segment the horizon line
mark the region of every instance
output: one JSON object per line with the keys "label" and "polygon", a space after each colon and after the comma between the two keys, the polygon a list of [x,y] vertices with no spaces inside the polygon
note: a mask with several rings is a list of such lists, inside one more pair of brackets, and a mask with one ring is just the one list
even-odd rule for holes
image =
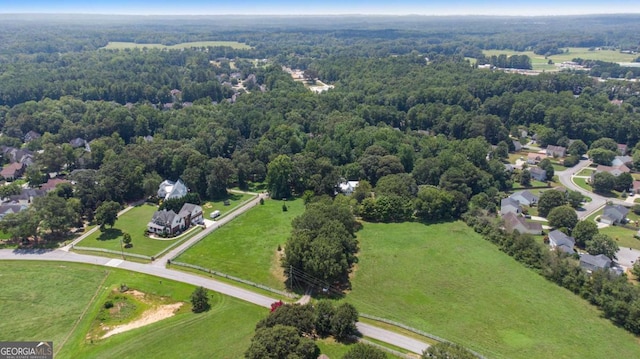
{"label": "horizon line", "polygon": [[316,14],[310,13],[276,13],[272,14],[220,13],[198,14],[193,13],[177,14],[165,14],[121,13],[97,12],[4,12],[0,11],[0,16],[7,15],[45,15],[84,16],[88,15],[101,16],[128,16],[151,17],[199,17],[222,16],[247,17],[343,17],[350,16],[373,17],[523,17],[527,18],[540,17],[565,17],[578,16],[582,17],[591,16],[625,16],[640,15],[640,10],[636,12],[631,12],[619,13],[620,12],[587,13],[530,14],[477,14],[468,13],[448,14],[423,14],[417,13],[395,14],[365,13],[320,13]]}

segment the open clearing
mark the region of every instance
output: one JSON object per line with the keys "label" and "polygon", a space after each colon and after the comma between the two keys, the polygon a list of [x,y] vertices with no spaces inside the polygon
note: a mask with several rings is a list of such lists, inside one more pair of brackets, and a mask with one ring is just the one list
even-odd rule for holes
{"label": "open clearing", "polygon": [[196,42],[186,42],[168,46],[160,44],[143,44],[131,42],[109,42],[103,49],[123,49],[142,48],[175,49],[190,48],[213,47],[223,47],[221,46],[230,47],[236,49],[251,49],[252,47],[243,43],[232,41],[200,41]]}
{"label": "open clearing", "polygon": [[[184,262],[211,269],[269,286],[276,289],[284,289],[284,284],[279,274],[281,270],[276,256],[278,244],[283,246],[290,235],[292,219],[304,212],[304,205],[301,199],[286,201],[266,200],[264,205],[258,205],[212,233],[178,257],[176,261]],[[289,210],[283,213],[282,206],[285,202]]]}
{"label": "open clearing", "polygon": [[[623,63],[633,62],[637,56],[632,54],[624,54],[614,50],[603,50],[591,51],[587,48],[570,47],[568,52],[549,56],[545,59],[545,55],[538,55],[533,53],[533,51],[494,50],[484,50],[483,53],[487,56],[506,54],[507,56],[516,55],[525,55],[529,56],[534,70],[556,71],[560,68],[554,65],[548,65],[548,60],[550,59],[557,64],[577,58],[610,62]],[[562,48],[565,50],[568,48]]]}
{"label": "open clearing", "polygon": [[[60,359],[91,358],[172,358],[241,358],[248,347],[257,322],[268,315],[268,310],[233,298],[209,292],[211,311],[199,314],[192,314],[189,299],[194,287],[190,285],[123,270],[74,263],[23,261],[0,261],[0,279],[2,307],[0,314],[0,341],[28,341],[53,340],[55,357]],[[90,340],[87,336],[106,301],[121,284],[126,284],[132,292],[139,291],[157,298],[168,298],[178,302],[169,305],[184,304],[173,316],[99,340]],[[333,358],[339,358],[349,347],[325,339],[317,343],[322,352]]]}
{"label": "open clearing", "polygon": [[625,358],[640,357],[640,347],[637,338],[602,318],[598,310],[570,292],[551,283],[506,255],[461,222],[427,225],[418,223],[384,224],[365,223],[358,235],[361,248],[357,270],[352,280],[353,290],[345,297],[362,312],[398,321],[459,343],[491,358],[601,358],[612,357]]}

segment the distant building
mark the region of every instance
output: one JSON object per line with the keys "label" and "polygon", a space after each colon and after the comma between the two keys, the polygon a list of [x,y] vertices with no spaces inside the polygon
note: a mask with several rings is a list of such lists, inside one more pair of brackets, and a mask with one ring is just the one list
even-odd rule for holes
{"label": "distant building", "polygon": [[623,271],[621,267],[616,266],[612,260],[608,257],[602,254],[597,255],[583,254],[580,257],[580,266],[584,269],[589,273],[599,270],[609,270],[619,275],[621,275]]}
{"label": "distant building", "polygon": [[503,216],[509,213],[519,214],[522,213],[522,207],[521,207],[519,202],[509,197],[508,197],[501,200],[501,205],[500,212],[501,216]]}
{"label": "distant building", "polygon": [[600,218],[600,222],[611,225],[616,224],[623,223],[626,221],[626,217],[629,211],[628,208],[621,205],[606,205],[603,210],[603,213]]}
{"label": "distant building", "polygon": [[167,199],[184,197],[188,192],[186,185],[180,180],[175,182],[168,180],[164,180],[160,185],[157,193],[158,197],[167,200]]}
{"label": "distant building", "polygon": [[338,185],[340,192],[346,195],[351,195],[359,185],[359,181],[344,181]]}
{"label": "distant building", "polygon": [[566,156],[567,149],[562,146],[558,146],[548,145],[545,151],[547,155],[556,158],[562,158]]}
{"label": "distant building", "polygon": [[537,235],[541,234],[543,229],[541,223],[531,222],[527,222],[524,217],[519,216],[512,212],[506,214],[502,217],[504,222],[504,226],[507,231],[512,232],[516,230],[522,234],[526,233],[528,234]]}
{"label": "distant building", "polygon": [[546,170],[544,170],[538,167],[533,167],[529,169],[532,178],[539,181],[544,182],[546,182],[547,178],[547,174]]}
{"label": "distant building", "polygon": [[558,230],[553,230],[555,231],[550,232],[548,236],[550,246],[553,248],[569,254],[574,254],[575,252],[573,248],[575,245],[575,239],[572,237],[570,237]]}
{"label": "distant building", "polygon": [[539,198],[530,192],[526,190],[524,191],[520,191],[516,192],[509,196],[511,198],[519,202],[520,205],[527,206],[531,206],[537,203]]}

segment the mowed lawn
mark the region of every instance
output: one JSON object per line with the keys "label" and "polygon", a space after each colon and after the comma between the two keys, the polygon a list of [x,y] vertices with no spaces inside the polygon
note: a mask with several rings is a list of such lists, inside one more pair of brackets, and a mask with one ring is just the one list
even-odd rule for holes
{"label": "mowed lawn", "polygon": [[0,261],[0,309],[0,341],[22,341],[33,340],[54,342],[54,348],[62,342],[98,288],[100,283],[105,276],[105,272],[96,267],[80,266],[64,263],[14,262]]}
{"label": "mowed lawn", "polygon": [[[145,237],[144,232],[155,211],[157,210],[157,206],[143,204],[132,209],[120,216],[118,218],[113,228],[107,227],[103,233],[99,229],[77,244],[77,246],[107,249],[120,252],[122,249],[120,241],[125,231],[132,236],[132,247],[123,249],[125,254],[132,253],[153,256],[183,237],[173,240],[161,240]],[[196,228],[194,232],[201,230]]]}
{"label": "mowed lawn", "polygon": [[[304,212],[304,205],[301,199],[285,201],[266,200],[263,205],[258,205],[221,228],[215,231],[181,255],[175,260],[204,267],[279,289],[283,289],[284,285],[277,253],[278,245],[284,245],[291,232],[291,220]],[[285,202],[289,210],[283,213],[282,206]]]}
{"label": "mowed lawn", "polygon": [[[210,292],[211,311],[201,314],[193,314],[190,310],[189,297],[195,287],[185,284],[146,275],[114,269],[80,264],[24,261],[4,262],[0,263],[0,282],[2,286],[2,310],[0,314],[0,340],[53,340],[57,358],[241,358],[248,347],[257,322],[268,314],[268,310],[233,298]],[[124,283],[133,289],[186,302],[174,317],[98,341],[88,341],[85,336],[110,291]],[[86,314],[74,329],[74,324],[86,308]],[[62,344],[67,335],[69,340]]]}
{"label": "mowed lawn", "polygon": [[222,47],[220,46],[230,47],[236,49],[251,49],[251,46],[246,44],[234,41],[200,41],[198,42],[186,42],[168,46],[161,44],[143,44],[131,42],[110,42],[103,48],[108,49],[120,49],[143,48],[175,49],[209,47]]}
{"label": "mowed lawn", "polygon": [[461,222],[440,224],[426,225],[418,223],[386,224],[365,223],[358,235],[361,249],[357,269],[352,280],[352,291],[345,297],[362,312],[392,319],[459,343],[491,358],[640,358],[640,344],[637,338],[602,318],[600,311],[570,292],[553,284],[500,251]]}

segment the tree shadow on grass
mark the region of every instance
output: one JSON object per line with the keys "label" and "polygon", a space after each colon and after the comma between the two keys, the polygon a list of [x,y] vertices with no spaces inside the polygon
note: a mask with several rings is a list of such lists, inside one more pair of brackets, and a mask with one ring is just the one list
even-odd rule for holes
{"label": "tree shadow on grass", "polygon": [[114,228],[110,228],[104,230],[97,239],[100,241],[114,240],[123,235],[123,234],[122,230]]}

